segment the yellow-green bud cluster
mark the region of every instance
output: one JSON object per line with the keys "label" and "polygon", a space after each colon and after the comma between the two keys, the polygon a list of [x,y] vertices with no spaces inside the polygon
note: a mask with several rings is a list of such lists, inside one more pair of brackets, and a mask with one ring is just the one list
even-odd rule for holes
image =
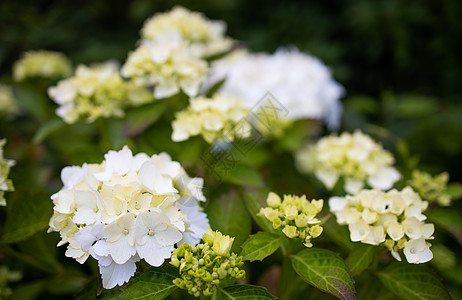
{"label": "yellow-green bud cluster", "polygon": [[15,99],[11,88],[5,85],[0,84],[0,115],[4,115],[8,116],[10,114],[15,112],[17,108],[16,109]]}
{"label": "yellow-green bud cluster", "polygon": [[[176,118],[172,123],[173,130],[172,137],[172,141],[182,141],[187,140],[190,136],[201,135],[208,143],[212,143],[217,140],[224,139],[231,141],[237,137],[244,138],[249,137],[251,132],[250,124],[245,117],[249,114],[249,110],[244,106],[244,102],[241,98],[236,98],[223,95],[216,95],[211,99],[203,97],[198,97],[190,100],[190,105],[187,109],[176,114]],[[235,125],[239,123],[238,128]]]}
{"label": "yellow-green bud cluster", "polygon": [[124,81],[120,75],[117,64],[112,62],[101,64],[97,64],[90,67],[83,65],[79,65],[74,76],[68,79],[60,81],[57,86],[48,88],[48,94],[56,103],[60,105],[56,112],[61,117],[68,123],[73,123],[80,119],[86,119],[89,123],[101,117],[109,117],[113,116],[120,117],[124,116],[124,108],[128,106],[136,106],[153,100],[151,92],[144,87],[137,85],[133,82]]}
{"label": "yellow-green bud cluster", "polygon": [[45,78],[62,78],[71,75],[72,71],[72,66],[70,61],[64,54],[57,52],[41,50],[36,51],[27,51],[20,60],[16,61],[13,67],[13,76],[16,81],[22,81],[28,78],[40,77]]}
{"label": "yellow-green bud cluster", "polygon": [[10,299],[12,292],[11,288],[8,287],[8,283],[11,282],[18,281],[22,278],[22,274],[18,271],[10,271],[7,266],[2,265],[1,267],[0,265],[0,299]]}
{"label": "yellow-green bud cluster", "polygon": [[311,239],[321,235],[323,228],[319,225],[320,221],[315,216],[322,210],[323,204],[323,200],[314,200],[308,201],[305,195],[300,197],[293,195],[284,195],[282,200],[277,194],[270,192],[267,199],[268,207],[262,208],[258,214],[264,216],[273,223],[273,229],[281,229],[286,236],[292,239],[301,239],[306,247],[312,247]]}
{"label": "yellow-green bud cluster", "polygon": [[451,196],[446,192],[447,184],[449,179],[449,175],[446,171],[440,174],[433,177],[428,173],[419,170],[415,170],[412,175],[412,178],[409,183],[419,194],[421,198],[426,200],[430,202],[435,202],[442,206],[449,206],[451,202]]}
{"label": "yellow-green bud cluster", "polygon": [[332,197],[329,201],[330,210],[336,215],[337,221],[340,225],[348,224],[350,233],[350,237],[353,242],[360,241],[367,244],[376,245],[383,243],[397,260],[402,261],[398,251],[402,249],[409,263],[425,263],[432,259],[433,255],[429,248],[431,244],[427,240],[433,239],[434,225],[425,223],[426,216],[422,214],[427,208],[428,202],[424,201],[409,186],[400,191],[394,189],[387,192],[376,190],[363,190],[357,194],[344,197]]}
{"label": "yellow-green bud cluster", "polygon": [[6,142],[6,140],[1,138],[0,143],[0,206],[6,206],[6,201],[4,197],[4,193],[7,192],[13,191],[14,189],[13,185],[11,180],[9,179],[8,178],[11,166],[14,165],[14,161],[10,160],[4,159],[3,154],[3,147]]}
{"label": "yellow-green bud cluster", "polygon": [[324,137],[315,144],[301,150],[297,155],[298,166],[301,171],[308,173],[313,173],[328,189],[332,189],[340,178],[345,180],[344,189],[348,194],[355,194],[361,190],[366,182],[371,187],[383,190],[387,190],[391,188],[395,182],[402,177],[393,166],[394,160],[393,156],[380,145],[374,141],[368,136],[357,130],[353,134],[347,133],[343,133],[339,136],[332,136]]}
{"label": "yellow-green bud cluster", "polygon": [[216,289],[221,280],[232,279],[241,279],[245,277],[245,271],[240,268],[243,266],[242,257],[234,253],[229,253],[234,239],[219,232],[214,232],[210,229],[205,233],[203,238],[204,242],[194,246],[184,243],[172,253],[170,264],[178,268],[181,278],[177,278],[172,282],[180,288],[188,290],[189,294],[199,297],[201,294],[205,296],[211,296]]}

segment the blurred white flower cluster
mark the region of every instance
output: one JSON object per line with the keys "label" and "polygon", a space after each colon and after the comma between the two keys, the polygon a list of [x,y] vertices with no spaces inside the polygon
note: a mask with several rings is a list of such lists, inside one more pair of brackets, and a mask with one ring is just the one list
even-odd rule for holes
{"label": "blurred white flower cluster", "polygon": [[38,50],[36,51],[29,51],[24,54],[22,58],[15,62],[13,69],[13,78],[17,81],[22,81],[28,78],[40,77],[53,79],[54,78],[61,78],[69,76],[72,74],[72,65],[68,58],[63,54],[58,52],[42,50]]}
{"label": "blurred white flower cluster", "polygon": [[333,79],[330,71],[319,59],[301,52],[296,49],[280,49],[271,55],[264,53],[250,54],[244,51],[236,52],[221,60],[216,61],[212,66],[209,77],[204,85],[207,89],[225,79],[218,92],[228,95],[243,98],[249,108],[253,106],[269,92],[280,102],[288,112],[287,118],[292,120],[303,119],[324,119],[330,128],[337,128],[340,123],[342,108],[339,99],[343,93],[343,87]]}
{"label": "blurred white flower cluster", "polygon": [[16,112],[17,109],[12,89],[8,86],[1,84],[0,85],[0,115],[3,115],[8,116],[15,112]]}
{"label": "blurred white flower cluster", "polygon": [[395,182],[402,177],[397,170],[392,167],[394,160],[393,156],[387,151],[383,149],[381,145],[375,142],[368,136],[357,130],[352,134],[344,132],[339,136],[330,136],[322,138],[315,144],[300,150],[297,154],[297,165],[300,170],[307,173],[313,173],[328,189],[332,189],[341,177],[344,181],[344,188],[347,193],[354,194],[360,191],[364,186],[365,182],[372,187],[383,190],[387,190],[391,188]]}
{"label": "blurred white flower cluster", "polygon": [[6,201],[4,197],[4,193],[13,191],[14,189],[11,179],[7,178],[9,177],[10,167],[14,165],[14,161],[10,160],[4,158],[3,153],[3,148],[6,142],[6,140],[1,138],[0,143],[0,206],[6,206]]}
{"label": "blurred white flower cluster", "polygon": [[170,97],[182,91],[190,97],[194,97],[198,94],[200,86],[205,80],[208,70],[208,63],[202,58],[229,50],[234,42],[224,35],[226,28],[225,22],[207,20],[202,14],[190,11],[182,7],[174,7],[171,12],[157,14],[146,21],[141,31],[142,39],[138,48],[130,53],[122,69],[122,76],[132,78],[137,84],[150,86],[154,86],[154,95],[157,99]]}
{"label": "blurred white flower cluster", "polygon": [[428,240],[433,238],[434,224],[425,224],[426,216],[422,214],[427,208],[428,202],[422,201],[418,194],[409,186],[400,191],[394,189],[387,192],[376,190],[363,190],[354,196],[348,195],[344,197],[332,197],[329,201],[329,208],[336,216],[338,224],[348,224],[350,233],[350,237],[353,242],[360,241],[367,244],[376,245],[383,243],[397,260],[402,261],[398,251],[402,249],[408,262],[416,264],[430,261],[433,257]]}
{"label": "blurred white flower cluster", "polygon": [[[241,98],[230,97],[223,95],[216,94],[213,98],[198,97],[190,100],[190,105],[186,110],[178,112],[175,119],[172,123],[173,130],[172,137],[172,141],[182,141],[187,140],[190,136],[201,135],[210,144],[218,140],[222,140],[226,138],[227,141],[233,141],[235,137],[245,138],[250,136],[250,124],[245,117],[249,114],[249,110],[244,106],[244,102]],[[235,130],[235,126],[239,121],[244,128],[241,130]]]}
{"label": "blurred white flower cluster", "polygon": [[123,80],[119,73],[118,66],[114,61],[101,64],[97,64],[92,66],[79,65],[73,77],[60,81],[56,86],[48,88],[48,94],[56,103],[60,105],[56,112],[58,116],[62,117],[66,123],[74,123],[80,119],[84,119],[91,122],[101,117],[120,117],[124,115],[124,108],[128,106],[139,105],[153,100],[151,93],[148,89]]}
{"label": "blurred white flower cluster", "polygon": [[109,289],[128,281],[136,269],[135,262],[143,259],[152,266],[160,266],[171,254],[176,244],[180,245],[185,242],[191,245],[197,244],[210,226],[206,215],[200,210],[199,201],[206,201],[202,192],[203,178],[190,178],[179,163],[171,160],[170,156],[164,153],[150,157],[144,153],[133,156],[131,151],[126,145],[121,151],[108,151],[102,164],[86,164],[64,168],[60,176],[64,184],[62,189],[51,197],[54,204],[54,213],[50,221],[50,231],[58,231],[62,239],[58,246],[69,243],[65,254],[83,264],[90,255],[97,260],[103,281],[103,287]]}
{"label": "blurred white flower cluster", "polygon": [[201,57],[204,57],[216,54],[229,50],[233,43],[231,39],[225,36],[226,27],[226,23],[222,21],[209,20],[200,13],[196,12],[192,12],[183,7],[175,6],[170,12],[164,13],[158,13],[146,21],[141,31],[142,38],[148,40],[155,39],[159,36],[167,34],[172,35],[180,35],[182,40],[186,41],[189,45],[193,53]]}

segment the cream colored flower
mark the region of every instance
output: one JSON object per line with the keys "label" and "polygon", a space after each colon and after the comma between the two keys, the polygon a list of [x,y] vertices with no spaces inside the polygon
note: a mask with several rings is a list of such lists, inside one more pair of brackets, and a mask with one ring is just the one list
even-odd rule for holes
{"label": "cream colored flower", "polygon": [[66,77],[71,75],[72,71],[72,66],[70,60],[63,54],[58,52],[41,50],[31,51],[25,52],[20,60],[16,61],[13,67],[13,76],[16,81],[22,81],[28,78],[40,77],[53,79]]}

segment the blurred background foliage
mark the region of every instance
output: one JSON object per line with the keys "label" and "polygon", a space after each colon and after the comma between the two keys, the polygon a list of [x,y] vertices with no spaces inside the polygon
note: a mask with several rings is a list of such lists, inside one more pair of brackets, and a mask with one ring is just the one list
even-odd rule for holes
{"label": "blurred background foliage", "polygon": [[[208,18],[227,22],[229,36],[242,42],[252,51],[272,52],[282,46],[294,46],[319,58],[331,68],[335,79],[345,87],[343,123],[341,130],[352,131],[359,128],[370,134],[394,153],[402,172],[408,176],[416,166],[433,174],[448,171],[452,182],[462,182],[462,40],[462,2],[454,0],[430,1],[426,0],[276,1],[272,0],[172,1],[161,0],[107,1],[22,1],[0,1],[0,81],[18,87],[15,95],[23,112],[13,122],[0,118],[0,138],[8,138],[4,156],[18,162],[10,174],[18,193],[7,193],[8,206],[0,211],[2,244],[0,251],[0,262],[9,257],[8,265],[24,270],[32,266],[14,292],[17,299],[31,299],[39,295],[61,295],[65,300],[86,281],[88,273],[97,273],[97,265],[92,259],[82,266],[64,257],[64,249],[55,247],[59,236],[45,233],[53,208],[49,196],[60,189],[59,172],[64,166],[101,161],[105,152],[112,147],[120,149],[127,140],[120,139],[123,124],[117,120],[93,124],[78,123],[60,131],[65,125],[54,116],[51,102],[45,94],[50,82],[37,80],[17,84],[11,81],[12,65],[25,51],[42,49],[60,51],[68,55],[75,65],[116,59],[122,64],[139,39],[139,31],[147,18],[158,12],[165,12],[176,4],[204,13]],[[306,135],[295,130],[292,135],[270,145],[279,164],[266,171],[274,176],[265,184],[285,193],[311,193],[311,189],[300,191],[306,179],[295,168],[291,152],[298,147]],[[184,144],[170,143],[171,124],[164,122],[160,125],[147,128],[143,136],[134,136],[131,142],[139,146],[136,152],[152,153],[163,151],[179,154],[174,158],[189,167],[197,167],[203,141],[194,138]],[[153,103],[148,109],[134,110],[127,114],[127,122],[136,129],[138,120],[147,116],[160,118],[165,109],[164,103]],[[268,165],[272,154],[257,146],[248,156],[239,158],[251,166]],[[462,268],[458,268],[452,284],[453,297],[462,296],[462,289],[453,287],[461,283]],[[108,125],[102,140],[95,132],[95,126],[100,128]],[[215,189],[213,196],[217,196],[227,188]],[[43,136],[51,133],[53,137],[42,142]],[[459,201],[452,205],[462,209]],[[238,170],[234,177],[241,178]],[[451,239],[448,246],[456,243]]]}
{"label": "blurred background foliage", "polygon": [[[368,1],[364,0],[340,1],[253,1],[235,0],[213,1],[150,1],[146,0],[124,1],[1,1],[0,9],[0,75],[10,76],[13,62],[26,50],[41,49],[61,51],[69,55],[75,64],[96,62],[115,59],[122,63],[139,38],[139,31],[144,21],[154,13],[168,10],[175,5],[182,5],[190,9],[202,12],[211,19],[223,20],[227,23],[229,36],[241,41],[253,51],[272,52],[281,46],[294,46],[319,58],[331,67],[335,78],[346,88],[343,130],[351,130],[359,127],[389,145],[396,144],[396,140],[403,140],[413,155],[417,155],[422,165],[431,172],[449,171],[453,180],[462,181],[462,111],[461,107],[462,87],[460,80],[462,76],[462,27],[460,20],[462,2],[453,0],[437,1],[409,0]],[[376,127],[367,126],[372,122]]]}

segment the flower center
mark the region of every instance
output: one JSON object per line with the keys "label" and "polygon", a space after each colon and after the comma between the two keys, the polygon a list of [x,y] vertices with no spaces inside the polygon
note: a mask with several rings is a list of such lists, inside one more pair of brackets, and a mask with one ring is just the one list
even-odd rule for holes
{"label": "flower center", "polygon": [[412,233],[413,231],[412,227],[411,229],[410,227],[408,230],[409,233]]}
{"label": "flower center", "polygon": [[129,231],[128,229],[124,229],[123,231],[122,229],[122,232],[125,236],[126,235],[130,232]]}
{"label": "flower center", "polygon": [[359,234],[360,232],[360,235],[364,235],[365,233],[365,231],[364,230],[360,230]]}
{"label": "flower center", "polygon": [[139,210],[141,207],[139,204],[136,204],[135,207],[135,209]]}
{"label": "flower center", "polygon": [[98,207],[95,207],[94,210],[95,213],[98,212]]}
{"label": "flower center", "polygon": [[416,252],[415,248],[411,248],[410,252],[413,254],[417,253]]}
{"label": "flower center", "polygon": [[153,230],[149,230],[148,234],[149,236],[153,236],[154,235],[154,231]]}
{"label": "flower center", "polygon": [[119,216],[121,213],[121,211],[116,211],[116,215]]}

